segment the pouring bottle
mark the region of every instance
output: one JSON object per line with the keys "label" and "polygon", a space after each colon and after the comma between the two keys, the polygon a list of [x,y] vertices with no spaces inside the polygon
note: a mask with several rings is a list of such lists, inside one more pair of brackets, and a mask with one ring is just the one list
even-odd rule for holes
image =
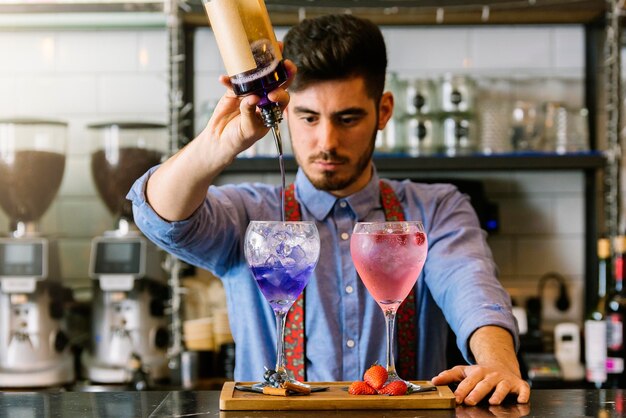
{"label": "pouring bottle", "polygon": [[269,101],[267,94],[287,81],[288,75],[279,46],[274,33],[264,0],[206,0],[204,4],[222,59],[236,95],[241,96],[252,94],[262,97],[258,104],[264,123],[267,127],[274,128],[282,119],[282,113],[279,104]]}

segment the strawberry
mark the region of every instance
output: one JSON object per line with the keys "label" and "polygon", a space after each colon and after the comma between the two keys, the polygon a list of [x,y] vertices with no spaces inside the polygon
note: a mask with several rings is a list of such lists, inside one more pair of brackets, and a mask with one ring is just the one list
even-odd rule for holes
{"label": "strawberry", "polygon": [[391,239],[390,236],[382,233],[378,234],[373,235],[374,238],[374,242],[377,244],[389,244]]}
{"label": "strawberry", "polygon": [[402,234],[397,236],[398,244],[399,242],[400,246],[406,246],[407,242],[408,242],[409,236],[408,234]]}
{"label": "strawberry", "polygon": [[349,394],[356,395],[376,395],[376,390],[363,381],[355,381],[349,386],[348,390]]}
{"label": "strawberry", "polygon": [[426,239],[425,234],[423,233],[419,232],[415,234],[415,240],[417,245],[420,246],[424,244]]}
{"label": "strawberry", "polygon": [[405,382],[399,380],[397,381],[393,381],[378,390],[378,394],[394,396],[406,395],[407,391],[407,386]]}
{"label": "strawberry", "polygon": [[383,387],[383,386],[387,380],[388,376],[387,370],[382,366],[378,364],[374,364],[365,372],[363,377],[364,381],[368,383],[371,387],[377,390]]}

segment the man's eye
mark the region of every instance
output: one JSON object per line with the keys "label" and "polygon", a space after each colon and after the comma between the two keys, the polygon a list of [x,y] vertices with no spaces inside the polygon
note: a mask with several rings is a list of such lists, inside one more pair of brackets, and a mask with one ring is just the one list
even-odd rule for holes
{"label": "man's eye", "polygon": [[355,116],[343,116],[340,118],[340,122],[345,125],[351,125],[355,123],[359,120],[359,117]]}
{"label": "man's eye", "polygon": [[313,116],[306,116],[308,117],[304,117],[303,120],[308,123],[313,123],[317,121],[317,117]]}

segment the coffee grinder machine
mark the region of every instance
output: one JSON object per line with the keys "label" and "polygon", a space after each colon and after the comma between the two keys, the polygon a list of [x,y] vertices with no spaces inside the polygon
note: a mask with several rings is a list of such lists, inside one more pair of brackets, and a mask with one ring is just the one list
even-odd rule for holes
{"label": "coffee grinder machine", "polygon": [[165,306],[169,297],[166,275],[162,267],[164,254],[143,236],[132,221],[132,207],[126,196],[133,183],[151,167],[160,163],[168,148],[167,132],[165,125],[144,123],[113,122],[89,125],[96,145],[91,156],[92,175],[99,195],[112,214],[117,218],[116,228],[92,240],[90,275],[93,280],[92,323],[91,349],[82,353],[82,364],[85,377],[93,383],[106,384],[130,384],[139,370],[151,380],[158,381],[168,377],[167,354],[169,335]]}
{"label": "coffee grinder machine", "polygon": [[8,236],[0,238],[0,388],[26,388],[60,386],[74,381],[74,365],[67,334],[63,329],[64,302],[71,298],[69,291],[62,286],[56,241],[40,234],[38,222],[53,201],[59,189],[64,173],[67,126],[64,122],[45,120],[9,119],[0,121],[0,205],[10,219],[10,232]]}

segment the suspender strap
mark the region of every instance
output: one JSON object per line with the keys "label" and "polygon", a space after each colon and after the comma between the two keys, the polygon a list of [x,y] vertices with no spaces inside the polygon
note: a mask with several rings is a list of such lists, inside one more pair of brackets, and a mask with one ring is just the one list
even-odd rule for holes
{"label": "suspender strap", "polygon": [[[414,379],[417,377],[416,368],[416,347],[417,343],[416,326],[416,317],[415,286],[413,291],[409,293],[397,311],[397,338],[398,352],[396,364],[398,375],[405,379]],[[405,219],[401,204],[391,186],[381,180],[379,184],[381,193],[381,200],[387,221],[404,221]]]}
{"label": "suspender strap", "polygon": [[[409,294],[398,310],[398,335],[397,339],[398,347],[398,356],[396,365],[399,375],[406,379],[416,379],[416,320],[415,289]],[[306,292],[303,292],[294,304],[287,315],[285,331],[285,354],[288,370],[292,371],[297,379],[302,381],[306,381],[305,356],[305,335],[304,296]],[[379,184],[381,193],[380,197],[387,221],[404,221],[405,219],[401,204],[391,186],[381,180]],[[301,221],[301,215],[299,205],[295,197],[295,184],[290,184],[285,190],[286,221]]]}
{"label": "suspender strap", "polygon": [[[303,291],[293,304],[287,315],[285,329],[285,340],[284,345],[286,365],[287,369],[291,371],[297,380],[302,381],[306,381],[306,376],[305,361],[306,357],[305,330],[304,331],[305,317],[304,304],[305,292]],[[299,221],[302,219],[299,205],[295,197],[295,188],[294,184],[290,184],[285,190],[285,219],[288,221]]]}

